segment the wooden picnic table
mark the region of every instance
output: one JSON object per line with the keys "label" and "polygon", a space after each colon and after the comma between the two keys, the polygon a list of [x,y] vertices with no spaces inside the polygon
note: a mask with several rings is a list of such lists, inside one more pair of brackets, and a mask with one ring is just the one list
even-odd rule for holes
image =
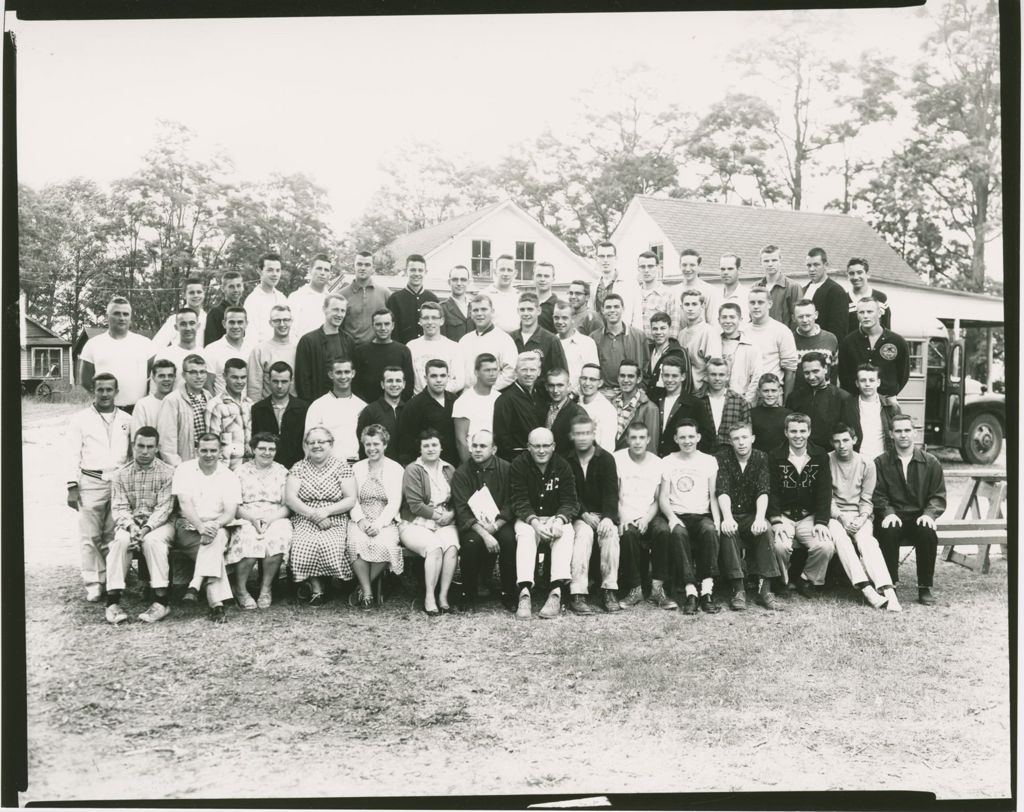
{"label": "wooden picnic table", "polygon": [[[1005,559],[1007,546],[1006,519],[1003,503],[1006,498],[1007,480],[1005,469],[987,468],[948,472],[946,478],[967,478],[973,480],[951,520],[940,521],[939,528],[939,540],[947,542],[943,552],[944,560],[967,566],[975,571],[989,572],[989,552],[991,544],[1000,544]],[[955,548],[959,545],[975,545],[978,551],[973,555],[958,553]],[[980,501],[982,497],[987,499],[988,505],[984,512]]]}

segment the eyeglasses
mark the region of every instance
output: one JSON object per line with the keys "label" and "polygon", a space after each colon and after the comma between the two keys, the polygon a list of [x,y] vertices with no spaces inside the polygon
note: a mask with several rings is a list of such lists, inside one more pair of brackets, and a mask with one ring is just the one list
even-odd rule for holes
{"label": "eyeglasses", "polygon": [[554,448],[555,443],[548,443],[544,444],[529,444],[529,448],[536,450],[542,450],[547,449]]}
{"label": "eyeglasses", "polygon": [[309,440],[308,443],[310,446],[327,445],[333,445],[333,440]]}

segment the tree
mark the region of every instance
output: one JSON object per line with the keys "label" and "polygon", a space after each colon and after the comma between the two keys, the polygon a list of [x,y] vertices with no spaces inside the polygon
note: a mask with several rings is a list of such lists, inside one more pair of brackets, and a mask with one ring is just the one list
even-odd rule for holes
{"label": "tree", "polygon": [[985,243],[998,235],[1001,213],[1000,92],[998,11],[994,0],[950,0],[943,6],[934,31],[922,46],[926,57],[914,69],[912,91],[917,120],[916,139],[922,146],[921,181],[943,205],[945,225],[967,242],[970,253],[970,277],[975,287],[982,287],[985,277]]}

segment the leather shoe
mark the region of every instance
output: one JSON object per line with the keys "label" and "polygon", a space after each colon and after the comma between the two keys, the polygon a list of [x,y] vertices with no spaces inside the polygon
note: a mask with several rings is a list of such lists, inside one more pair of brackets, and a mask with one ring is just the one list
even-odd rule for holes
{"label": "leather shoe", "polygon": [[919,601],[922,605],[931,606],[935,605],[936,600],[930,588],[919,588]]}
{"label": "leather shoe", "polygon": [[795,587],[797,592],[806,599],[812,599],[816,598],[818,594],[818,590],[816,586],[804,578],[801,577],[795,580]]}
{"label": "leather shoe", "polygon": [[696,595],[687,595],[685,599],[682,611],[687,615],[696,615],[698,612],[698,599]]}
{"label": "leather shoe", "polygon": [[704,613],[713,614],[721,612],[721,606],[715,603],[711,595],[705,594],[700,598],[700,608]]}
{"label": "leather shoe", "polygon": [[620,606],[614,590],[606,589],[603,592],[603,606],[606,612],[613,613],[621,611],[621,607]]}
{"label": "leather shoe", "polygon": [[585,596],[581,594],[578,594],[571,597],[569,608],[574,614],[581,615],[593,615],[594,611],[587,602]]}

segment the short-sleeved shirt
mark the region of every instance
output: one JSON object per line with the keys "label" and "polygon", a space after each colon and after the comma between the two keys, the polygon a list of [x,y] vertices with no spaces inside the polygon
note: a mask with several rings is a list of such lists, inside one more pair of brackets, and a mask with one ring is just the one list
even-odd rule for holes
{"label": "short-sleeved shirt", "polygon": [[493,419],[495,404],[501,392],[494,387],[488,395],[480,395],[470,387],[464,391],[455,401],[453,405],[452,418],[464,418],[469,420],[469,428],[467,436],[471,437],[476,431],[483,430],[493,431]]}
{"label": "short-sleeved shirt", "polygon": [[219,462],[212,474],[207,475],[200,470],[198,458],[181,463],[175,470],[172,485],[172,494],[178,497],[185,495],[192,499],[199,517],[203,521],[210,521],[219,517],[228,502],[239,503],[241,496],[241,489],[238,477],[224,464]]}
{"label": "short-sleeved shirt", "polygon": [[718,465],[716,457],[700,452],[696,452],[687,459],[682,459],[675,453],[663,459],[662,481],[667,488],[670,506],[675,514],[710,514],[710,484],[717,477]]}
{"label": "short-sleeved shirt", "polygon": [[95,336],[87,341],[80,356],[82,360],[92,364],[96,373],[111,373],[117,378],[118,388],[114,404],[119,407],[132,405],[145,396],[148,378],[147,362],[153,354],[153,346],[150,340],[136,333],[128,332],[124,338],[113,339],[107,331]]}
{"label": "short-sleeved shirt", "polygon": [[620,522],[627,523],[633,521],[645,515],[655,500],[663,473],[663,460],[652,453],[646,453],[643,461],[638,463],[631,458],[628,449],[622,449],[613,453],[618,474],[619,486],[619,504]]}

